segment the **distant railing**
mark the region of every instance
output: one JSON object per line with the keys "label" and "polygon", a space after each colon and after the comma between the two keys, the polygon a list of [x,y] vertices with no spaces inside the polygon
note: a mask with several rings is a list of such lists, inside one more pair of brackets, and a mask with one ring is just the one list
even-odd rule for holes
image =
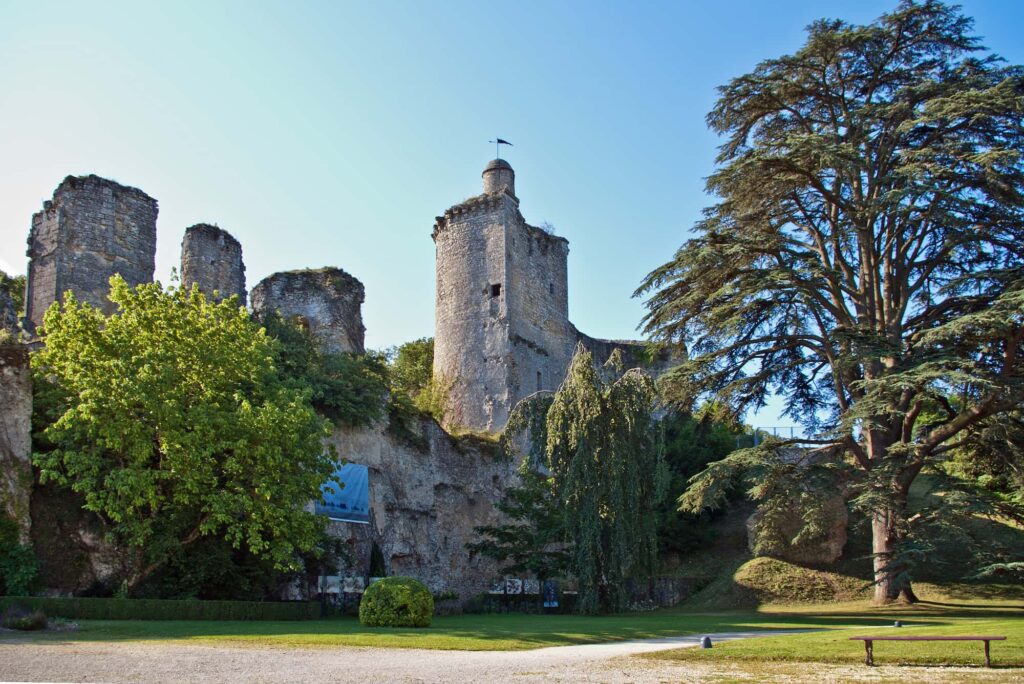
{"label": "distant railing", "polygon": [[775,426],[771,427],[754,427],[751,432],[736,436],[736,442],[737,448],[748,448],[757,446],[763,442],[765,438],[771,436],[786,439],[792,439],[797,437],[801,430],[795,426]]}

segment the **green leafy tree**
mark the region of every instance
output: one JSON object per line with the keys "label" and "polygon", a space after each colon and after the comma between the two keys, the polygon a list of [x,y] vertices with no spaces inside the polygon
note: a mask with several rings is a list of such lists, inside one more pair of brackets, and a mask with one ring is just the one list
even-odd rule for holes
{"label": "green leafy tree", "polygon": [[[736,440],[742,429],[736,422],[721,421],[710,406],[693,415],[673,410],[661,420],[661,427],[664,432],[665,460],[669,477],[666,491],[678,494],[685,490],[689,479],[704,469],[709,463],[720,460],[736,449]],[[666,499],[659,507],[658,543],[660,552],[686,553],[707,546],[712,540],[707,512],[689,513],[680,511],[674,499]]]}
{"label": "green leafy tree", "polygon": [[[502,441],[506,448],[522,431],[527,430],[528,467],[540,469],[553,502],[541,505],[525,500],[525,520],[545,520],[550,505],[562,519],[548,522],[532,532],[538,552],[551,549],[553,531],[564,533],[569,570],[579,583],[578,611],[588,613],[627,607],[626,580],[650,577],[657,561],[657,510],[663,496],[667,475],[664,462],[661,432],[652,414],[657,394],[653,380],[640,370],[630,370],[609,385],[602,381],[591,356],[582,346],[577,348],[563,384],[553,397],[540,403],[523,402],[514,410]],[[546,490],[528,490],[537,495]]]}
{"label": "green leafy tree", "polygon": [[1,270],[0,271],[0,290],[6,290],[11,297],[16,309],[19,314],[24,312],[26,284],[27,280],[26,275],[20,275],[12,276]]}
{"label": "green leafy tree", "polygon": [[83,495],[85,509],[97,515],[117,543],[130,551],[124,581],[130,592],[173,554],[207,536],[217,536],[283,569],[296,565],[296,552],[311,550],[320,538],[323,521],[304,509],[331,477],[336,463],[321,443],[329,428],[310,406],[307,393],[283,383],[274,364],[276,348],[233,298],[212,304],[198,290],[164,289],[157,283],[131,288],[117,275],[111,279],[110,299],[119,309],[108,317],[66,293],[63,306],[53,305],[44,317],[45,346],[33,356],[36,383],[56,385],[65,404],[52,412],[56,419],[43,433],[48,448],[33,455],[43,483],[52,480]]}
{"label": "green leafy tree", "polygon": [[524,467],[521,472],[521,483],[507,490],[502,500],[494,506],[509,520],[504,524],[476,527],[475,531],[483,537],[482,541],[466,545],[470,551],[492,558],[501,563],[503,572],[520,575],[534,575],[539,581],[568,576],[572,546],[565,531],[565,518],[555,495],[553,479],[538,472],[531,467]]}
{"label": "green leafy tree", "polygon": [[434,338],[421,338],[390,349],[387,354],[389,362],[390,381],[394,390],[402,392],[414,399],[430,386],[433,373]]}
{"label": "green leafy tree", "polygon": [[392,401],[400,404],[399,408],[408,412],[409,407],[400,405],[411,401],[412,408],[421,413],[429,415],[440,421],[443,414],[450,383],[433,375],[434,338],[421,338],[390,349],[387,353],[389,364],[389,377],[392,394]]}
{"label": "green leafy tree", "polygon": [[38,561],[31,547],[21,543],[19,527],[16,522],[5,514],[0,513],[0,595],[28,596],[37,585]]}
{"label": "green leafy tree", "polygon": [[335,422],[353,426],[366,426],[384,415],[388,385],[388,375],[385,359],[379,354],[362,354],[348,353],[332,354],[323,352],[307,329],[296,322],[286,320],[274,311],[258,321],[264,326],[267,335],[276,342],[276,356],[275,363],[286,383],[296,389],[309,391],[311,404],[322,415]]}
{"label": "green leafy tree", "polygon": [[[861,483],[857,503],[871,515],[877,602],[914,597],[899,552],[908,532],[907,494],[919,472],[947,461],[963,440],[997,417],[1017,409],[1024,398],[1022,343],[1024,336],[1024,146],[1022,70],[985,51],[970,33],[972,21],[953,7],[932,0],[904,3],[865,27],[825,19],[809,26],[807,43],[795,54],[768,60],[724,86],[707,123],[725,139],[706,189],[719,198],[672,260],[650,274],[637,293],[649,295],[645,328],[662,340],[686,345],[691,356],[668,380],[673,400],[683,405],[707,395],[741,415],[775,391],[786,398],[786,411],[817,437],[791,441],[848,458]],[[721,504],[723,490],[712,481],[731,478],[730,468],[714,465],[695,481],[681,503],[690,510]],[[765,448],[730,456],[737,467],[765,457]]]}

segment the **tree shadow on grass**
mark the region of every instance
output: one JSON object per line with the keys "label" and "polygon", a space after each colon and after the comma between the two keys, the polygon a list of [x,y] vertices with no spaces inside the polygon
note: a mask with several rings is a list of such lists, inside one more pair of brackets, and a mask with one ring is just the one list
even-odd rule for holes
{"label": "tree shadow on grass", "polygon": [[[362,627],[355,618],[338,618],[305,622],[149,621],[80,621],[81,629],[76,632],[45,633],[19,639],[17,643],[126,642],[170,641],[183,643],[292,648],[311,648],[359,646],[453,650],[517,650],[544,647],[696,635],[701,633],[882,627],[891,624],[890,616],[856,614],[848,615],[827,615],[772,613],[709,614],[694,615],[660,611],[653,613],[602,616],[544,615],[516,615],[456,616],[436,618],[433,627],[423,629]],[[923,626],[942,623],[917,616],[903,620],[907,626]],[[0,644],[15,642],[4,635],[0,635]]]}

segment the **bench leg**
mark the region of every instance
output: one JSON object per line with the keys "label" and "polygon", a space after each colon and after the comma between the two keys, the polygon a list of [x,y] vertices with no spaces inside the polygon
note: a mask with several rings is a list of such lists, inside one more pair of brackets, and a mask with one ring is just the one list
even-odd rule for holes
{"label": "bench leg", "polygon": [[984,641],[985,659],[985,667],[991,667],[990,660],[990,642],[987,640]]}
{"label": "bench leg", "polygon": [[865,654],[866,652],[865,664],[869,666],[873,666],[873,642],[870,640],[865,640]]}

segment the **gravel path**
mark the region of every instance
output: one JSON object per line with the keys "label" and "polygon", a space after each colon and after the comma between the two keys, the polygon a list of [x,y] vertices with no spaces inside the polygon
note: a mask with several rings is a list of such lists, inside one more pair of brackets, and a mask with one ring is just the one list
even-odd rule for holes
{"label": "gravel path", "polygon": [[[678,666],[622,656],[697,645],[701,636],[542,648],[528,651],[451,651],[341,647],[313,649],[289,649],[190,645],[178,643],[110,642],[30,642],[19,640],[0,640],[0,681],[158,682],[238,681],[265,682],[489,682],[496,684],[545,680],[565,682],[623,682],[671,680],[680,682]],[[736,632],[710,635],[714,642],[762,635],[766,632]]]}
{"label": "gravel path", "polygon": [[[95,682],[315,682],[319,684],[397,682],[403,683],[442,682],[505,684],[546,681],[621,684],[641,682],[772,683],[889,682],[929,684],[940,682],[981,684],[1024,681],[1024,669],[1003,669],[828,665],[813,663],[769,663],[753,665],[691,661],[681,662],[632,657],[647,652],[698,645],[699,636],[546,648],[527,651],[450,651],[343,647],[300,649],[188,644],[180,642],[38,642],[21,638],[0,638],[0,681]],[[738,632],[710,635],[714,641],[761,636],[767,632]]]}

